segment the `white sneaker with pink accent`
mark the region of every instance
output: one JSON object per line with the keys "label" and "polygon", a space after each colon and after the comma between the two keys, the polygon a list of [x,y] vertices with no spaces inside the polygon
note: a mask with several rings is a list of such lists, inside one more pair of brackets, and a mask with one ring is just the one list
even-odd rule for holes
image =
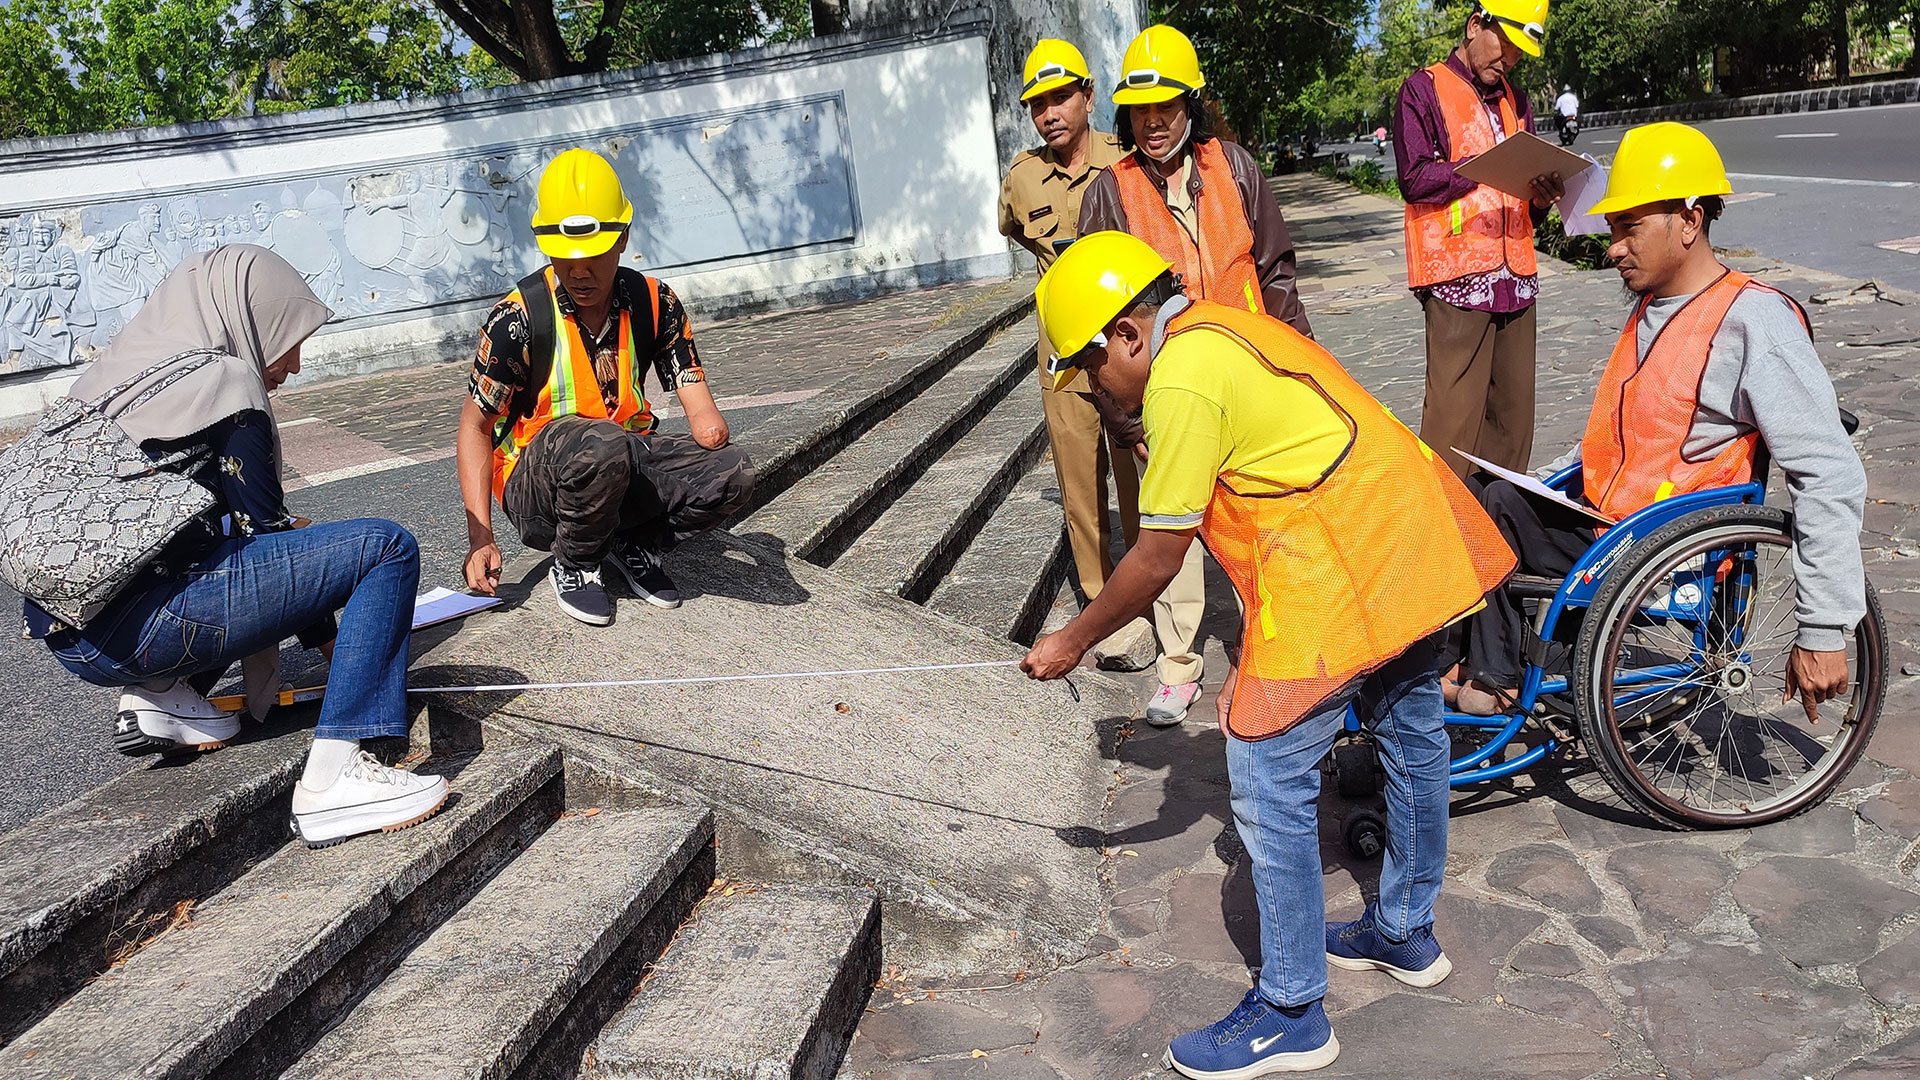
{"label": "white sneaker with pink accent", "polygon": [[1202,694],[1199,683],[1184,683],[1176,685],[1160,685],[1149,700],[1146,715],[1147,723],[1157,727],[1169,727],[1183,722],[1191,705]]}

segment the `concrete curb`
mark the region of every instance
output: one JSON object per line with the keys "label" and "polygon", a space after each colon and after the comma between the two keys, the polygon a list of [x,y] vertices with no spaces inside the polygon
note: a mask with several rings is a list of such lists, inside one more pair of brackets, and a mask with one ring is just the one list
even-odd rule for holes
{"label": "concrete curb", "polygon": [[1719,98],[1629,109],[1584,113],[1579,117],[1584,128],[1637,125],[1661,120],[1694,121],[1738,117],[1821,111],[1844,108],[1920,102],[1920,77],[1732,98]]}

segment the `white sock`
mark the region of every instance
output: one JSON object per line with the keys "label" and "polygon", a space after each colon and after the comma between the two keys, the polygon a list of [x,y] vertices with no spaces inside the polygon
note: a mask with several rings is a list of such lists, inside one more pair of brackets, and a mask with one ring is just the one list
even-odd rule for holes
{"label": "white sock", "polygon": [[315,737],[300,782],[314,791],[324,790],[332,785],[359,748],[359,739],[332,739]]}

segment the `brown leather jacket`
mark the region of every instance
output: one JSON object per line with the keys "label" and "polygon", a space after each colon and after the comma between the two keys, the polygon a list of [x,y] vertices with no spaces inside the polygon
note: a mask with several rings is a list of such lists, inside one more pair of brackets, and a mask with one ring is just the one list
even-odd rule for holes
{"label": "brown leather jacket", "polygon": [[[1267,313],[1286,322],[1308,338],[1313,333],[1296,288],[1296,256],[1291,236],[1274,196],[1252,155],[1237,143],[1221,140],[1221,148],[1231,169],[1254,239],[1253,254],[1262,291],[1262,302]],[[1082,199],[1078,236],[1105,230],[1129,231],[1116,177],[1109,169],[1096,176]],[[1130,416],[1102,394],[1094,395],[1110,435],[1121,445],[1134,446],[1144,441],[1144,431],[1137,417]],[[1190,170],[1189,191],[1197,199],[1202,186],[1197,170]],[[1155,168],[1144,172],[1164,192],[1165,180]]]}

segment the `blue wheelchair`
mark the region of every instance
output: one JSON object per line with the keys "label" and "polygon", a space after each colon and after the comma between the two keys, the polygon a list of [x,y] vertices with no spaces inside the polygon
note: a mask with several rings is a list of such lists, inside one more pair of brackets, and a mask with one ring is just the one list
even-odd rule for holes
{"label": "blue wheelchair", "polygon": [[[1645,507],[1604,531],[1563,580],[1519,574],[1504,587],[1532,609],[1523,680],[1506,716],[1447,715],[1456,755],[1450,766],[1453,788],[1499,781],[1531,768],[1577,737],[1611,790],[1628,806],[1667,826],[1688,829],[1752,827],[1786,818],[1815,806],[1839,786],[1862,755],[1878,720],[1887,676],[1887,648],[1882,611],[1869,582],[1866,616],[1847,633],[1848,692],[1817,706],[1818,722],[1810,722],[1801,701],[1782,701],[1786,664],[1797,631],[1790,513],[1764,504],[1768,466],[1763,445],[1751,483],[1671,497]],[[1349,711],[1346,730],[1323,766],[1342,794],[1354,799],[1371,795],[1379,783],[1377,755],[1369,737]],[[1344,838],[1353,854],[1370,858],[1383,848],[1385,827],[1376,811],[1362,807],[1347,815]],[[1571,498],[1580,495],[1581,471],[1577,464],[1546,481]],[[1858,420],[1842,411],[1849,433]]]}

